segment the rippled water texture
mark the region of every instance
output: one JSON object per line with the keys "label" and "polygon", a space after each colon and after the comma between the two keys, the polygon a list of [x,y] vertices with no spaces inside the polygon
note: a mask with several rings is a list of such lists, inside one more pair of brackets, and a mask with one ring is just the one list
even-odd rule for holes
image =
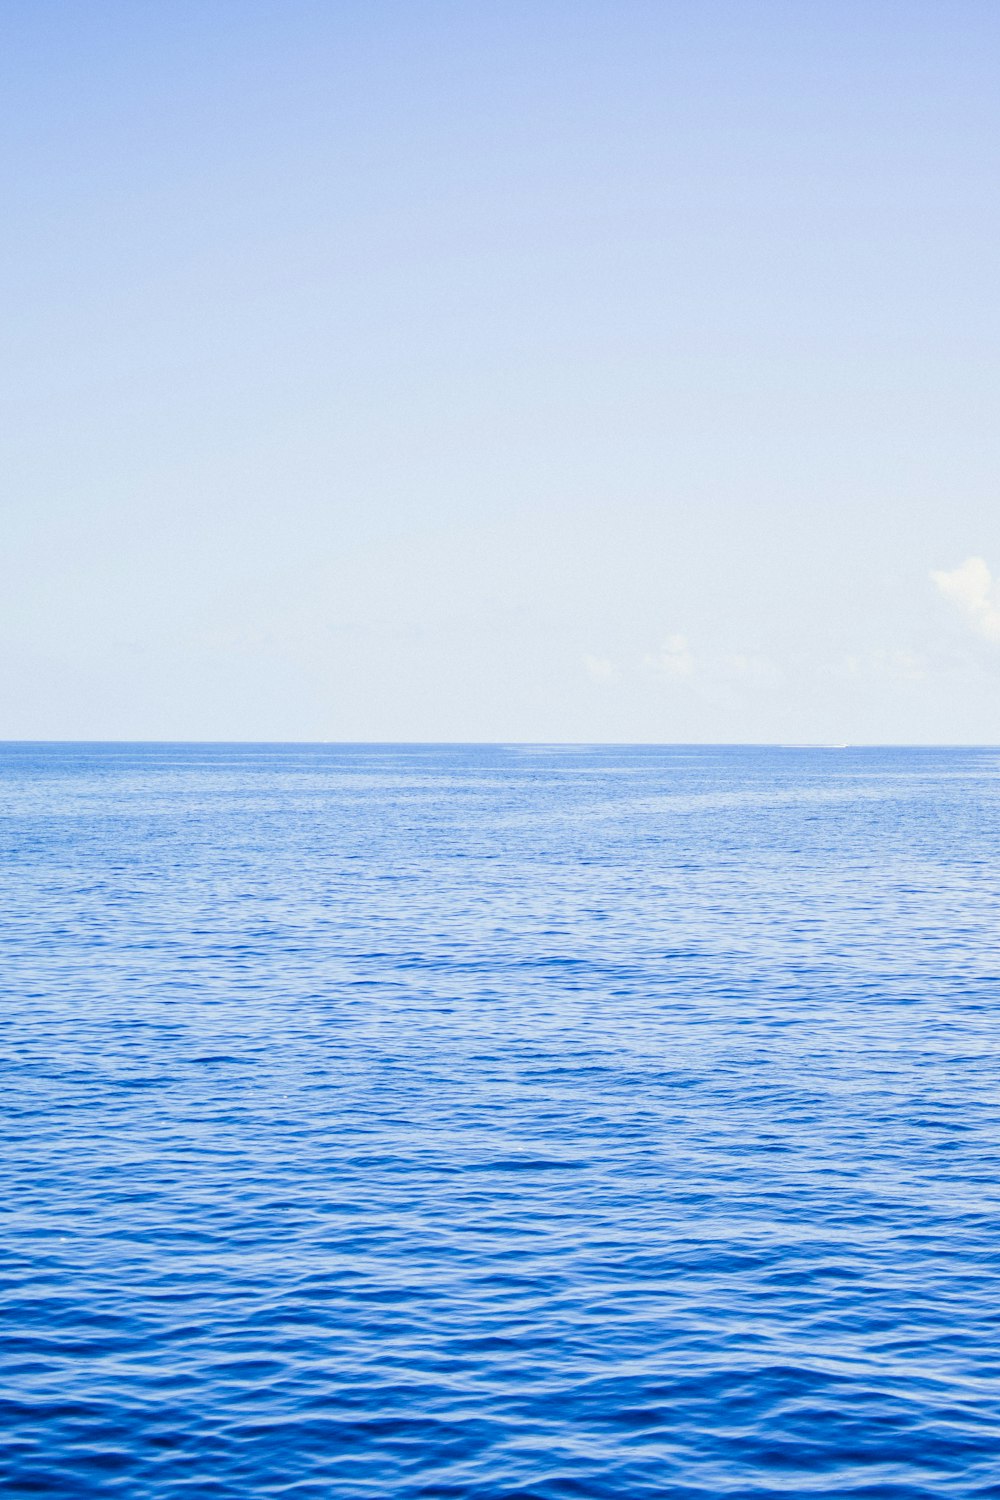
{"label": "rippled water texture", "polygon": [[992,751],[314,747],[7,747],[0,749],[3,837],[0,1339],[3,1363],[1,1490],[12,1495],[173,1497],[501,1497],[1000,1496],[1000,1100],[997,1049],[1000,757]]}

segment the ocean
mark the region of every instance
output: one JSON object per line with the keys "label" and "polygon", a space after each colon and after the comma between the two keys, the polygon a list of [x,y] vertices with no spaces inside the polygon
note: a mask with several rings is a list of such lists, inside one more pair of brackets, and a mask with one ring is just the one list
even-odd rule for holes
{"label": "ocean", "polygon": [[316,1500],[706,1500],[710,1497],[1000,1497],[1000,751],[970,749],[6,744],[0,747],[2,1067],[0,1074],[0,1493],[16,1496]]}

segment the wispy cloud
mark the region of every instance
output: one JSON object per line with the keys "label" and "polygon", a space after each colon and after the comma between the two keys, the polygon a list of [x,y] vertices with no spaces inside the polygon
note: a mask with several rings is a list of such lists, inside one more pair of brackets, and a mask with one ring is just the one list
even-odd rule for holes
{"label": "wispy cloud", "polygon": [[617,674],[614,662],[606,657],[587,654],[582,659],[584,670],[594,681],[605,682],[612,680]]}
{"label": "wispy cloud", "polygon": [[639,656],[616,660],[601,654],[585,654],[580,659],[583,670],[594,682],[635,681],[638,675],[676,684],[690,683],[700,694],[729,693],[739,690],[767,689],[779,686],[785,679],[785,673],[778,664],[758,651],[728,652],[693,649],[686,634],[673,633],[662,639],[658,649]]}
{"label": "wispy cloud", "polygon": [[732,682],[756,685],[761,687],[778,685],[783,679],[784,673],[771,659],[757,652],[742,652],[723,656],[718,660],[717,671],[720,676]]}
{"label": "wispy cloud", "polygon": [[939,592],[962,613],[970,627],[986,639],[1000,644],[1000,606],[993,596],[993,578],[985,561],[979,557],[970,557],[952,571],[933,571],[930,576]]}
{"label": "wispy cloud", "polygon": [[695,672],[696,664],[685,636],[678,634],[667,636],[658,653],[646,655],[645,662],[646,667],[662,676],[677,680],[691,677]]}
{"label": "wispy cloud", "polygon": [[925,681],[928,674],[928,662],[924,656],[906,649],[874,648],[866,652],[847,654],[824,669],[825,674],[843,680],[917,683]]}

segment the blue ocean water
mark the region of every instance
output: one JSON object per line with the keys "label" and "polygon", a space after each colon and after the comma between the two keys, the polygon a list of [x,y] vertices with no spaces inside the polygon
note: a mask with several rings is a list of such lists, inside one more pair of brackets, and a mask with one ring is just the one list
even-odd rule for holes
{"label": "blue ocean water", "polygon": [[0,1492],[10,1495],[502,1500],[1000,1496],[1000,980],[1000,752],[978,750],[482,747],[4,746],[0,750],[3,866],[0,1313],[3,1429]]}

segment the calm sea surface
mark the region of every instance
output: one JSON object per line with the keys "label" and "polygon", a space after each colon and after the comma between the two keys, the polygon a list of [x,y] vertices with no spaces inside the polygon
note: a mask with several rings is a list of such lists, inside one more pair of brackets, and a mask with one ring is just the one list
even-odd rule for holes
{"label": "calm sea surface", "polygon": [[2,1064],[0,1079],[0,1491],[10,1495],[445,1500],[1000,1496],[1000,752],[927,750],[4,745],[0,747]]}

